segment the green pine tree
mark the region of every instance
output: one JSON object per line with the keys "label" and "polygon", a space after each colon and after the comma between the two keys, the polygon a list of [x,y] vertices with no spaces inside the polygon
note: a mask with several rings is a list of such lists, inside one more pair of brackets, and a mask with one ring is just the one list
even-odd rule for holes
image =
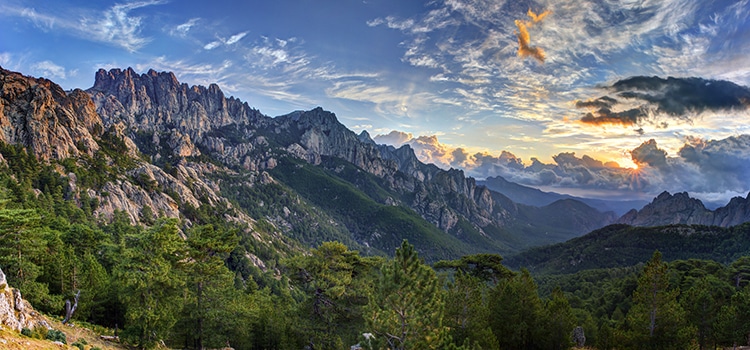
{"label": "green pine tree", "polygon": [[126,308],[125,318],[126,322],[122,335],[128,341],[141,348],[150,348],[156,345],[158,341],[167,337],[182,308],[185,288],[185,277],[181,266],[186,257],[184,240],[179,236],[176,220],[170,219],[160,219],[152,228],[138,235],[126,237],[126,248],[115,271],[115,280],[119,285],[119,298]]}
{"label": "green pine tree", "polygon": [[300,321],[299,330],[308,345],[312,344],[317,349],[340,349],[346,344],[355,343],[363,327],[362,308],[366,304],[374,265],[372,258],[361,258],[356,251],[351,251],[340,242],[325,242],[308,255],[295,257],[286,263],[293,282],[298,285],[305,294],[305,299],[300,305]]}
{"label": "green pine tree", "polygon": [[668,265],[661,260],[661,253],[657,250],[646,264],[638,280],[638,285],[633,295],[633,304],[626,317],[626,322],[628,329],[625,340],[631,348],[644,349],[685,349],[688,345],[692,335],[692,329],[685,323],[685,312],[677,301],[680,289],[669,289]]}
{"label": "green pine tree", "polygon": [[549,349],[558,350],[569,349],[573,344],[571,335],[576,325],[576,320],[569,302],[560,288],[556,287],[553,291],[551,296],[545,305],[549,345]]}
{"label": "green pine tree", "polygon": [[502,349],[533,349],[541,347],[540,343],[546,341],[545,335],[544,312],[543,304],[537,293],[537,286],[527,269],[522,269],[521,274],[509,279],[501,280],[491,292],[489,307],[492,316],[490,326]]}
{"label": "green pine tree", "polygon": [[369,330],[375,337],[373,342],[374,346],[395,350],[414,349],[443,348],[447,337],[442,326],[443,310],[443,293],[435,271],[423,263],[412,246],[405,239],[396,251],[395,257],[384,266],[381,274],[375,283],[375,289],[370,296],[368,305],[365,311],[365,316]]}

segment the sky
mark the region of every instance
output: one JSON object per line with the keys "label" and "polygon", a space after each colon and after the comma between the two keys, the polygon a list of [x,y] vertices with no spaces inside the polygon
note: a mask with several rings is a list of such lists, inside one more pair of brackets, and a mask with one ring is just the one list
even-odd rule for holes
{"label": "sky", "polygon": [[180,82],[203,85],[217,83],[227,95],[238,97],[271,117],[320,106],[335,113],[341,122],[356,133],[366,130],[378,143],[409,144],[423,161],[464,170],[467,175],[480,179],[495,176],[547,190],[599,198],[649,200],[662,191],[685,192],[715,206],[750,190],[750,65],[750,0],[733,1],[673,0],[360,0],[196,1],[192,0],[98,1],[0,0],[0,67],[47,78],[67,89],[92,87],[95,70],[132,67],[141,74],[151,69],[174,72]]}

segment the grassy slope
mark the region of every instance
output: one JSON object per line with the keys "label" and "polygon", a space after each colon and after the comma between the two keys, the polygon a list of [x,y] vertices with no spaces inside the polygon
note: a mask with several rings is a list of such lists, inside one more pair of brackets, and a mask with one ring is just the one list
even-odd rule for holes
{"label": "grassy slope", "polygon": [[62,346],[55,344],[51,341],[27,337],[4,326],[0,330],[0,349],[15,350],[34,350],[65,349],[78,350],[78,348],[70,345],[80,339],[85,339],[87,344],[85,347],[86,350],[97,347],[103,350],[120,350],[129,348],[121,344],[105,341],[101,339],[99,334],[92,330],[84,327],[65,325],[56,320],[48,318],[48,322],[54,329],[62,331],[66,334],[67,344]]}

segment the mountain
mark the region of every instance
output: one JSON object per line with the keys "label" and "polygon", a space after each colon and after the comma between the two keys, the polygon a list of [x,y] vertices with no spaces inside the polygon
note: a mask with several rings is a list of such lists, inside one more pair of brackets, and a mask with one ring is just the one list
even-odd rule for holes
{"label": "mountain", "polygon": [[585,198],[552,192],[548,192],[509,181],[499,175],[494,177],[490,177],[483,181],[478,181],[478,184],[486,186],[491,190],[498,192],[518,203],[534,206],[544,206],[556,201],[563,199],[573,199],[584,203],[594,208],[598,208],[602,211],[612,211],[618,215],[622,215],[631,210],[637,208],[642,208],[648,202],[639,200],[628,200],[622,201]]}
{"label": "mountain", "polygon": [[[367,133],[355,134],[339,122],[334,114],[319,107],[272,118],[236,98],[226,97],[217,85],[193,86],[179,82],[173,73],[150,71],[142,75],[129,68],[96,71],[94,86],[86,90],[64,91],[54,83],[3,70],[0,124],[4,144],[21,146],[52,165],[63,183],[64,196],[81,204],[92,201],[92,214],[108,221],[122,211],[132,223],[148,223],[153,215],[181,218],[187,226],[219,219],[239,225],[255,243],[248,243],[248,258],[260,267],[263,263],[255,254],[295,250],[299,241],[303,246],[316,245],[327,240],[337,240],[368,254],[392,252],[405,237],[429,260],[451,258],[477,252],[508,253],[531,246],[562,241],[610,223],[615,218],[582,203],[566,200],[539,207],[519,204],[465,176],[461,170],[445,170],[419,161],[410,146],[396,147],[375,144]],[[9,162],[18,152],[6,147]]]}
{"label": "mountain", "polygon": [[742,256],[750,255],[750,223],[726,228],[714,226],[690,225],[673,225],[653,227],[636,227],[620,224],[614,224],[565,242],[543,247],[533,248],[516,255],[506,257],[503,263],[512,268],[524,267],[535,273],[560,274],[567,274],[585,270],[632,266],[649,260],[655,250],[660,250],[665,261],[684,259],[706,259],[728,264]]}
{"label": "mountain", "polygon": [[750,193],[747,198],[738,197],[732,198],[728,204],[713,210],[707,209],[699,199],[691,198],[687,192],[672,194],[664,191],[650,203],[639,210],[632,210],[620,217],[616,222],[636,226],[657,226],[675,224],[691,224],[728,227],[738,225],[750,221]]}

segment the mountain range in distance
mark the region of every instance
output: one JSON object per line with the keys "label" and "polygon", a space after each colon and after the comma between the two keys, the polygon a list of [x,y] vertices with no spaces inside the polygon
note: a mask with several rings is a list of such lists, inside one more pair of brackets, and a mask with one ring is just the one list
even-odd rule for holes
{"label": "mountain range in distance", "polygon": [[495,176],[477,182],[478,184],[486,186],[491,190],[499,192],[518,203],[534,206],[545,206],[562,199],[570,199],[579,201],[584,203],[603,212],[611,211],[620,216],[631,210],[641,208],[649,202],[641,200],[609,200],[579,197],[570,195],[553,192],[546,192],[539,189],[523,185],[509,181],[500,176]]}
{"label": "mountain range in distance", "polygon": [[[130,68],[97,71],[93,88],[65,92],[53,82],[0,69],[0,142],[23,147],[38,158],[56,165],[57,176],[67,182],[66,199],[95,198],[97,205],[92,214],[107,220],[120,210],[135,224],[144,222],[145,211],[182,219],[193,224],[201,222],[197,210],[211,210],[230,221],[245,225],[255,239],[276,246],[315,246],[327,240],[338,240],[366,254],[387,254],[407,238],[428,261],[478,253],[512,254],[531,247],[566,241],[616,222],[635,225],[693,224],[731,226],[750,220],[748,198],[735,198],[726,206],[712,211],[686,194],[661,194],[651,204],[635,201],[623,202],[575,197],[542,191],[496,178],[478,181],[455,169],[446,170],[421,162],[408,145],[399,148],[376,144],[365,131],[357,135],[339,122],[334,114],[319,107],[309,111],[298,111],[272,118],[234,97],[226,98],[218,85],[194,86],[179,82],[172,73],[152,71],[140,75]],[[106,175],[92,179],[89,171],[96,159],[104,159]],[[13,158],[0,158],[0,164],[11,165]]]}

